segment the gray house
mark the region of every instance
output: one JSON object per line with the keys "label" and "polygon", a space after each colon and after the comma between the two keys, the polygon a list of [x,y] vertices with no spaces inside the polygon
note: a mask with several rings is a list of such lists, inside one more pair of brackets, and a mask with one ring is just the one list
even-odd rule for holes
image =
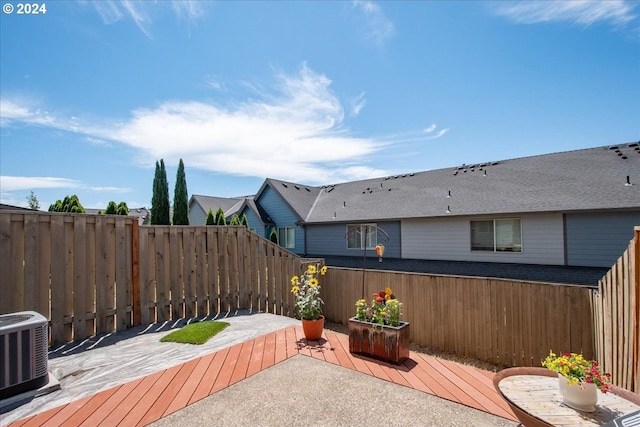
{"label": "gray house", "polygon": [[[252,200],[266,230],[271,226],[277,227],[280,245],[298,254],[318,256],[343,256],[362,257],[364,249],[373,251],[378,242],[385,245],[385,258],[456,261],[561,266],[610,267],[624,251],[633,234],[633,225],[640,225],[640,142],[513,159],[454,166],[444,169],[398,175],[318,187],[267,179]],[[238,205],[241,214],[254,208]]]}
{"label": "gray house", "polygon": [[260,235],[264,235],[263,231],[266,225],[271,223],[267,215],[258,208],[253,199],[254,196],[249,196],[233,198],[227,198],[213,197],[201,195],[192,195],[189,201],[189,225],[204,225],[206,221],[206,217],[210,209],[214,214],[220,207],[223,211],[228,224],[234,215],[241,216],[246,213],[249,227],[252,231],[256,231],[260,230]]}

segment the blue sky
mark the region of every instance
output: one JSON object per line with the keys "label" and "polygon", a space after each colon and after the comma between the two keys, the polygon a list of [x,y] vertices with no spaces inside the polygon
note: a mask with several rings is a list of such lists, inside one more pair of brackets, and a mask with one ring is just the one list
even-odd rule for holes
{"label": "blue sky", "polygon": [[45,15],[17,14],[18,1],[3,1],[0,19],[0,198],[3,203],[26,205],[26,196],[33,190],[43,209],[68,194],[77,194],[85,208],[104,208],[110,200],[127,202],[130,207],[150,206],[155,161],[164,158],[172,198],[178,159],[185,161],[188,193],[225,197],[255,194],[266,177],[314,185],[325,184],[634,141],[640,139],[640,3],[626,0],[588,1],[395,1],[391,2],[341,1],[47,1]]}

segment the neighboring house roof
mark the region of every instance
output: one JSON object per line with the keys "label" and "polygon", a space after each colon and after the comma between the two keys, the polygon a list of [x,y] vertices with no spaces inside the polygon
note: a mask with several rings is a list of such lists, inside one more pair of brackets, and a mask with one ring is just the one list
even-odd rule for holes
{"label": "neighboring house roof", "polygon": [[[561,212],[609,209],[640,209],[640,143],[631,143],[469,165],[465,165],[430,171],[397,175],[326,186],[322,188],[306,219],[307,223],[337,222],[470,215],[515,214],[531,212]],[[293,192],[283,192],[283,197],[289,197]],[[627,185],[627,176],[632,185]]]}
{"label": "neighboring house roof", "polygon": [[[244,205],[246,197],[231,198],[214,197],[201,195],[192,195],[189,204],[190,210],[193,203],[197,203],[203,210],[207,214],[210,208],[214,214],[220,208],[223,210],[225,217],[229,217],[240,212]],[[253,196],[246,196],[251,197]]]}
{"label": "neighboring house roof", "polygon": [[267,186],[271,187],[274,191],[280,195],[285,203],[289,206],[292,212],[298,216],[299,221],[303,222],[306,221],[309,214],[312,210],[323,188],[299,184],[267,178],[257,193],[254,199],[259,200],[261,194]]}
{"label": "neighboring house roof", "polygon": [[29,208],[11,205],[5,204],[0,204],[0,209],[9,210],[18,210],[35,211],[37,212],[38,210],[31,209]]}
{"label": "neighboring house roof", "polygon": [[[320,223],[362,221],[376,221],[418,218],[479,215],[504,215],[540,212],[566,212],[620,209],[640,209],[640,142],[637,142],[512,159],[470,164],[429,171],[403,174],[317,187],[267,178],[255,196],[246,198],[254,202],[268,186],[276,191],[302,223]],[[192,196],[213,201],[214,210],[226,200],[231,210],[238,199],[226,199],[204,196]],[[257,203],[256,206],[266,224],[272,222]]]}

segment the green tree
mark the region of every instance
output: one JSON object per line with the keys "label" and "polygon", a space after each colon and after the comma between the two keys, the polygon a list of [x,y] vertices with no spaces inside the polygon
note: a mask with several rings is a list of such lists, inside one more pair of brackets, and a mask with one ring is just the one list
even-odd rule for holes
{"label": "green tree", "polygon": [[238,215],[236,213],[232,218],[229,225],[236,226],[240,225],[240,219]]}
{"label": "green tree", "polygon": [[215,225],[216,223],[215,217],[213,212],[210,208],[206,216],[205,225]]}
{"label": "green tree", "polygon": [[26,197],[27,203],[27,204],[30,209],[37,210],[41,207],[38,200],[34,192],[32,190],[29,195]]}
{"label": "green tree", "polygon": [[219,207],[216,212],[215,217],[216,225],[227,225],[226,223],[226,219],[223,211],[221,207]]}
{"label": "green tree", "polygon": [[153,189],[151,213],[151,224],[156,225],[170,225],[169,204],[169,197],[168,184],[165,166],[162,158],[160,162],[156,161],[156,166],[153,184]]}
{"label": "green tree", "polygon": [[104,209],[104,214],[109,215],[116,215],[117,213],[117,206],[115,202],[114,201],[110,201],[107,206],[105,210]]}
{"label": "green tree", "polygon": [[129,209],[126,203],[127,202],[122,201],[118,204],[117,209],[117,215],[121,215],[125,216],[129,215]]}
{"label": "green tree", "polygon": [[67,196],[62,200],[58,200],[54,203],[49,206],[49,212],[58,212],[81,213],[85,213],[85,210],[78,198],[76,194],[71,196]]}
{"label": "green tree", "polygon": [[188,196],[186,179],[183,160],[180,159],[177,172],[174,192],[173,215],[172,221],[173,225],[189,225],[188,210]]}
{"label": "green tree", "polygon": [[277,244],[278,242],[278,234],[275,227],[272,227],[271,230],[269,238],[270,241]]}
{"label": "green tree", "polygon": [[241,220],[241,225],[245,226],[248,230],[249,228],[248,219],[246,215],[246,213],[243,213]]}

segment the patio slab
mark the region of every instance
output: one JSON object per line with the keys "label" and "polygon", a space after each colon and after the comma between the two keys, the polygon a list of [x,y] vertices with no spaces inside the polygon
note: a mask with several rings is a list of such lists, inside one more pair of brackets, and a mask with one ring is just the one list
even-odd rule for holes
{"label": "patio slab", "polygon": [[222,426],[343,426],[388,425],[456,427],[472,426],[515,427],[518,423],[403,386],[304,355],[297,355],[163,418],[149,425],[155,427],[223,425]]}

